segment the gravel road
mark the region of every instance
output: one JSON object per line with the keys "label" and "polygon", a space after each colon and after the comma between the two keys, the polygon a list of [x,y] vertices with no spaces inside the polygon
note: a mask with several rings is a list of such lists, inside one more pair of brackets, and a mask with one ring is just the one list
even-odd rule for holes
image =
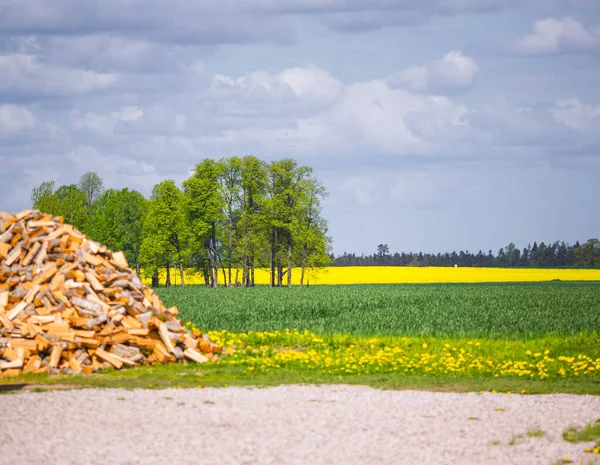
{"label": "gravel road", "polygon": [[[39,393],[25,392],[0,396],[0,464],[89,464],[279,464],[536,464],[549,465],[568,456],[577,464],[583,457],[588,464],[595,457],[582,451],[588,444],[572,444],[562,440],[561,431],[572,425],[583,425],[600,417],[600,396],[550,395],[467,394],[408,391],[382,391],[362,386],[283,386],[263,389],[247,388],[144,390],[93,389]],[[535,428],[544,432],[544,437],[527,437],[527,431]],[[518,435],[524,435],[513,445],[507,445]]]}

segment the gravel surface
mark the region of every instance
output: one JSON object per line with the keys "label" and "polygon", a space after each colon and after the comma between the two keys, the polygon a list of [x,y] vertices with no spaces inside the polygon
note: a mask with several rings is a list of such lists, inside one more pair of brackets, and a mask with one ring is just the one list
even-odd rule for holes
{"label": "gravel surface", "polygon": [[[587,464],[597,457],[583,453],[586,443],[572,444],[562,440],[561,431],[572,425],[582,426],[600,417],[600,396],[432,393],[416,391],[383,391],[361,386],[283,386],[263,389],[247,388],[144,390],[93,389],[39,393],[25,392],[0,396],[0,464],[137,464],[334,464],[551,464],[568,456],[577,464],[584,457]],[[545,437],[528,437],[526,432],[534,428],[543,430]],[[507,445],[517,435],[525,435],[514,445]]]}

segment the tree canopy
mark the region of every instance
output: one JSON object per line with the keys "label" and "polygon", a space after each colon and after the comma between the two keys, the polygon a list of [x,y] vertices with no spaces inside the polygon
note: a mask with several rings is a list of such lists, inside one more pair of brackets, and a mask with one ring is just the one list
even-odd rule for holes
{"label": "tree canopy", "polygon": [[285,159],[268,163],[252,156],[215,159],[206,158],[200,161],[189,178],[179,186],[171,179],[155,185],[148,200],[139,192],[127,188],[104,190],[103,181],[97,173],[86,172],[76,184],[55,187],[55,181],[45,181],[31,191],[32,206],[55,216],[63,216],[65,222],[72,224],[93,239],[114,250],[122,250],[139,275],[143,271],[158,286],[158,269],[166,269],[166,287],[172,284],[171,268],[179,271],[179,284],[185,285],[184,269],[192,268],[205,277],[206,286],[233,285],[254,286],[254,270],[258,267],[271,267],[272,286],[290,285],[293,267],[301,267],[302,278],[305,269],[329,264],[331,239],[327,234],[327,223],[321,214],[321,201],[327,194],[323,186],[313,175],[309,167],[299,165],[295,160]]}

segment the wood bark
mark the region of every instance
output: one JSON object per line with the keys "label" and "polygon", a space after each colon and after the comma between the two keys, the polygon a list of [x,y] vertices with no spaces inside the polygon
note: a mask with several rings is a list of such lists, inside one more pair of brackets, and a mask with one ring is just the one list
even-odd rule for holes
{"label": "wood bark", "polygon": [[[139,280],[122,252],[113,252],[86,237],[73,227],[40,212],[26,211],[16,215],[0,212],[0,244],[9,244],[0,249],[0,372],[0,378],[28,373],[41,374],[89,374],[108,367],[121,368],[181,360],[185,357],[200,363],[217,361],[220,348],[196,330],[192,331],[176,319],[177,307],[165,308],[158,295]],[[152,284],[158,286],[158,269],[153,271]],[[168,281],[170,285],[170,262],[166,262]],[[6,266],[8,259],[20,266]],[[179,260],[180,274],[184,264]],[[201,347],[202,355],[195,350]]]}
{"label": "wood bark", "polygon": [[170,262],[167,261],[166,266],[166,280],[165,287],[170,288],[171,286],[170,266]]}
{"label": "wood bark", "polygon": [[182,288],[185,287],[185,281],[183,264],[180,260],[179,264],[179,268],[181,281],[181,286]]}
{"label": "wood bark", "polygon": [[287,268],[288,266],[287,275],[287,287],[291,289],[292,283],[292,246],[291,237],[288,242],[287,261]]}

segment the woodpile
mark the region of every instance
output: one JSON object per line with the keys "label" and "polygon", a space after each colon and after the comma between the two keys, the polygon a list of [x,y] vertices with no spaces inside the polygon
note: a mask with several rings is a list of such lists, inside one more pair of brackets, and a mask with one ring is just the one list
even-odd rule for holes
{"label": "woodpile", "polygon": [[122,252],[113,252],[86,237],[72,226],[64,224],[61,217],[55,218],[37,211],[24,211],[17,214],[0,213],[0,376],[16,376],[22,373],[92,373],[97,370],[112,367],[118,369],[126,367],[189,360],[199,363],[217,361],[221,348],[210,341],[206,335],[191,332],[176,317],[177,307],[166,308],[152,289],[144,285],[130,268]]}

